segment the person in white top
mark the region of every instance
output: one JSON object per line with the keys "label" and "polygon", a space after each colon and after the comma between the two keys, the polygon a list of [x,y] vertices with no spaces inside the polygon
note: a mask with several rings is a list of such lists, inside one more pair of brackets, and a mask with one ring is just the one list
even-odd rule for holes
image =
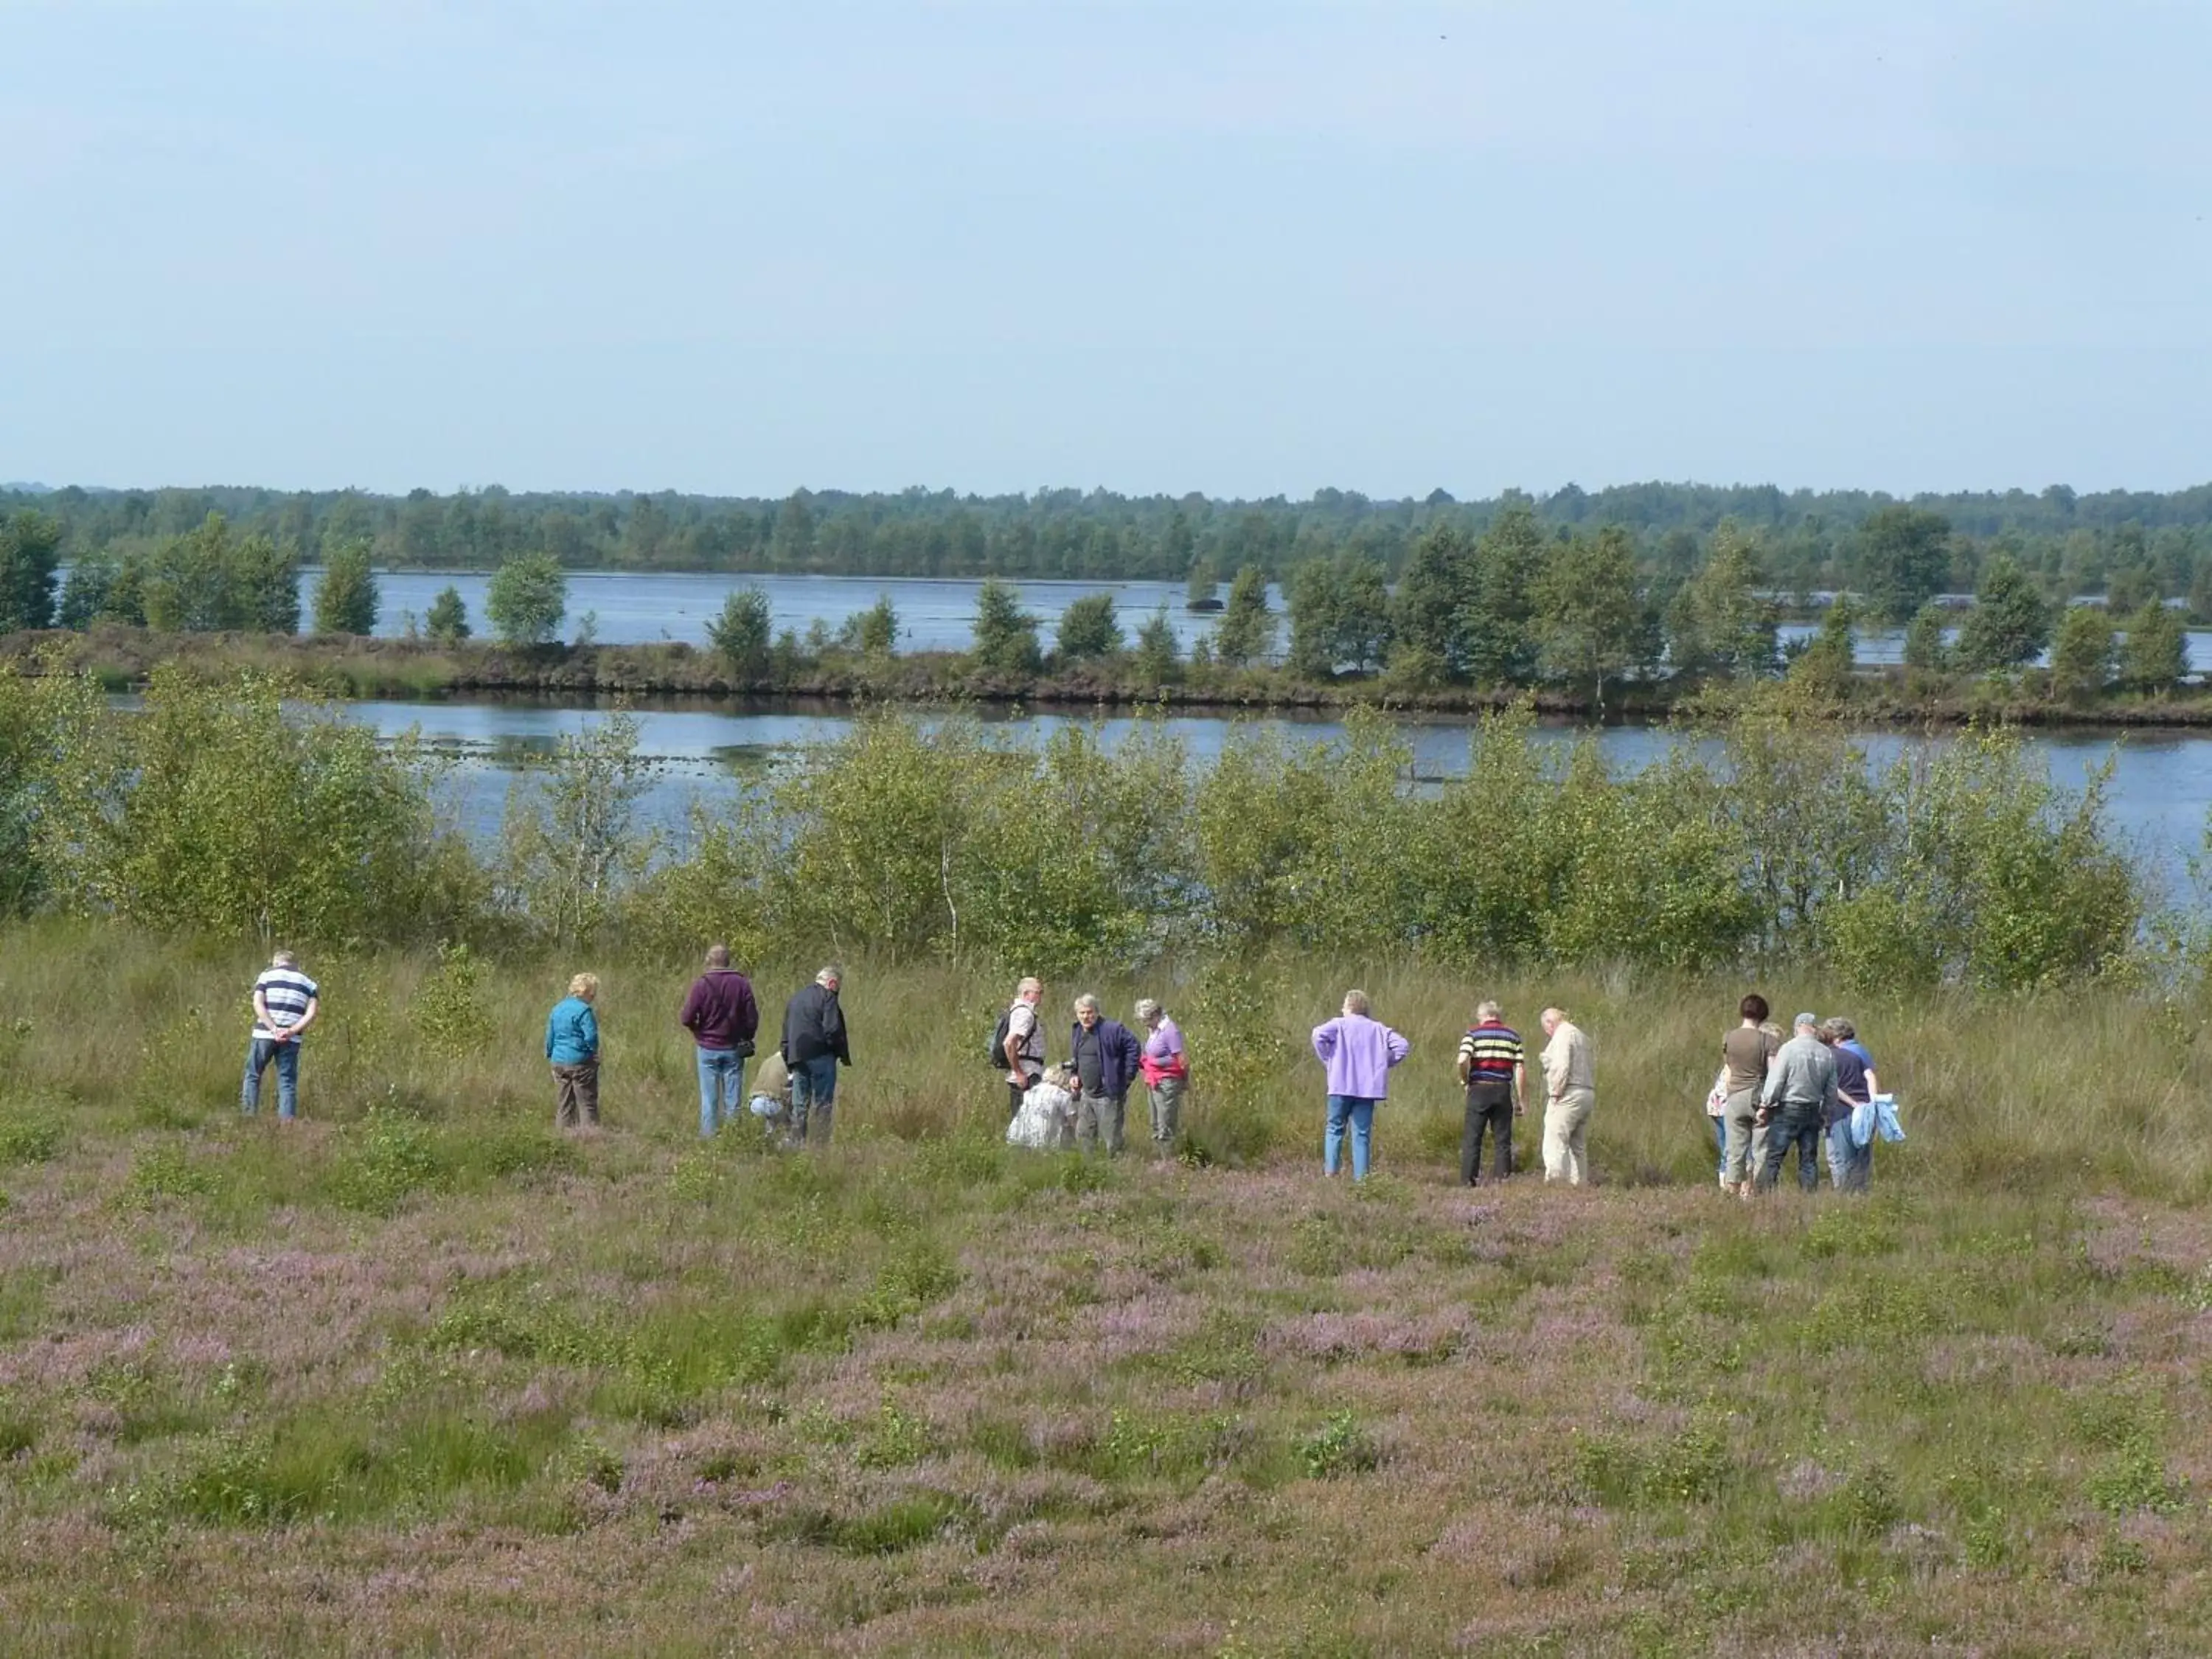
{"label": "person in white top", "polygon": [[1036,1012],[1042,995],[1042,981],[1034,977],[1022,978],[1006,1018],[1006,1031],[1001,1050],[1008,1066],[1005,1077],[1009,1090],[1009,1121],[1021,1111],[1026,1091],[1037,1082],[1044,1071],[1045,1048],[1043,1029]]}
{"label": "person in white top", "polygon": [[1547,1183],[1563,1180],[1573,1187],[1586,1184],[1589,1178],[1586,1131],[1594,1106],[1594,1070],[1591,1044],[1586,1035],[1569,1020],[1564,1010],[1551,1006],[1541,1012],[1540,1024],[1548,1041],[1540,1058],[1547,1091],[1543,1147]]}
{"label": "person in white top", "polygon": [[1036,1150],[1062,1148],[1073,1145],[1077,1116],[1075,1080],[1061,1067],[1045,1072],[1037,1082],[1026,1091],[1021,1104],[1009,1125],[1006,1138],[1008,1144]]}

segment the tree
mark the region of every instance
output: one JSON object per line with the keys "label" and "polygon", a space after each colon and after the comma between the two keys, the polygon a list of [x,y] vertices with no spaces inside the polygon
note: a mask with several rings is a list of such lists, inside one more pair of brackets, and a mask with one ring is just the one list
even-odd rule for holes
{"label": "tree", "polygon": [[1301,564],[1294,574],[1289,589],[1290,646],[1285,662],[1296,675],[1307,679],[1327,679],[1345,665],[1362,672],[1382,661],[1390,638],[1389,595],[1381,565],[1363,553],[1348,550],[1331,559],[1316,556]]}
{"label": "tree", "polygon": [[295,632],[299,623],[298,554],[258,532],[235,538],[222,514],[212,512],[193,530],[167,538],[153,550],[143,571],[143,609],[147,625],[161,632],[203,632],[231,629],[270,633]]}
{"label": "tree", "polygon": [[2187,670],[2187,639],[2182,621],[2173,610],[2159,601],[2152,600],[2129,618],[2121,655],[2121,677],[2130,688],[2154,696],[2165,696],[2179,684]]}
{"label": "tree", "polygon": [[1214,632],[1214,655],[1223,663],[1234,668],[1265,659],[1273,651],[1277,633],[1277,618],[1268,605],[1267,574],[1256,563],[1242,567],[1231,584],[1221,621]]}
{"label": "tree", "polygon": [[839,629],[839,645],[872,657],[889,656],[893,651],[897,635],[898,615],[888,594],[880,594],[875,605],[847,618]]}
{"label": "tree", "polygon": [[1062,660],[1071,661],[1108,657],[1122,649],[1124,641],[1111,593],[1095,593],[1076,599],[1063,613],[1056,631],[1056,653]]}
{"label": "tree", "polygon": [[52,626],[59,551],[64,529],[58,519],[27,507],[0,518],[0,633]]}
{"label": "tree", "polygon": [[485,612],[501,641],[510,647],[526,647],[544,645],[556,639],[566,610],[566,576],[556,561],[546,553],[519,555],[502,562],[491,579],[485,599]]}
{"label": "tree", "polygon": [[2160,597],[2156,573],[2148,564],[2137,559],[2113,567],[2108,574],[2106,586],[2106,610],[2114,617],[2131,615],[2139,611],[2143,605]]}
{"label": "tree", "polygon": [[1950,521],[1940,514],[1891,504],[1875,510],[1859,527],[1861,586],[1875,617],[1892,626],[1901,625],[1923,605],[1942,594],[1948,580]]}
{"label": "tree", "polygon": [[373,570],[370,546],[366,541],[353,541],[337,545],[329,555],[314,596],[314,624],[317,634],[367,635],[374,633],[379,606],[379,586]]}
{"label": "tree", "polygon": [[795,491],[775,512],[770,538],[770,555],[775,568],[787,569],[804,568],[812,563],[816,548],[816,525],[806,490]]}
{"label": "tree", "polygon": [[1321,680],[1331,678],[1336,670],[1336,642],[1340,601],[1337,568],[1328,558],[1313,557],[1300,564],[1292,574],[1287,595],[1291,635],[1285,665],[1300,679]]}
{"label": "tree", "polygon": [[1793,684],[1808,688],[1822,696],[1838,700],[1847,693],[1855,665],[1855,627],[1856,614],[1847,594],[1838,593],[1829,605],[1818,631],[1796,655],[1786,677]]}
{"label": "tree", "polygon": [[2054,696],[2066,702],[2082,702],[2102,691],[2112,674],[2115,647],[2115,629],[2111,613],[2105,606],[2081,605],[2066,608],[2056,630],[2051,667],[2051,690]]}
{"label": "tree", "polygon": [[1180,677],[1180,647],[1164,602],[1139,629],[1133,660],[1139,679],[1146,684],[1158,685],[1170,684]]}
{"label": "tree", "polygon": [[2050,644],[2052,623],[2051,606],[2035,584],[2010,556],[2000,552],[1985,562],[1973,606],[1960,628],[1955,654],[1961,666],[1971,674],[2015,668],[2031,661]]}
{"label": "tree", "polygon": [[1178,571],[1187,572],[1193,584],[1192,598],[1212,598],[1210,587],[1202,597],[1194,591],[1201,568],[1194,557],[1195,538],[1186,514],[1179,506],[1171,510],[1162,534],[1160,556],[1162,573],[1170,577]]}
{"label": "tree", "polygon": [[635,813],[658,764],[640,753],[640,723],[626,708],[579,733],[562,736],[537,787],[526,781],[513,787],[505,818],[501,878],[522,910],[557,944],[590,939],[608,921],[623,883],[641,874],[653,859],[654,838],[634,834]]}
{"label": "tree", "polygon": [[1510,501],[1474,544],[1468,562],[1472,585],[1453,614],[1453,636],[1446,657],[1456,654],[1461,670],[1478,685],[1526,685],[1535,678],[1539,652],[1533,628],[1534,585],[1544,564],[1545,538],[1529,502]]}
{"label": "tree", "polygon": [[1217,607],[1218,580],[1211,564],[1203,558],[1198,558],[1190,565],[1186,593],[1186,609],[1207,611]]}
{"label": "tree", "polygon": [[1462,678],[1468,670],[1468,650],[1462,623],[1468,606],[1479,598],[1474,544],[1455,523],[1432,523],[1414,540],[1392,600],[1391,621],[1395,659],[1441,666],[1445,677]]}
{"label": "tree", "polygon": [[82,630],[103,619],[143,627],[143,579],[138,567],[119,557],[111,548],[99,548],[74,562],[62,592],[58,619],[62,627]]}
{"label": "tree", "polygon": [[1625,530],[1609,526],[1558,546],[1539,579],[1536,590],[1536,628],[1543,658],[1552,672],[1564,678],[1583,677],[1591,684],[1595,711],[1602,717],[1606,682],[1646,665],[1657,655],[1655,628],[1639,586],[1632,544]]}
{"label": "tree", "polygon": [[471,630],[465,603],[455,586],[448,585],[434,597],[425,617],[426,632],[431,640],[446,644],[457,643],[470,637]]}
{"label": "tree", "polygon": [[231,563],[232,590],[236,626],[249,631],[270,634],[297,633],[301,620],[300,578],[301,559],[296,546],[280,545],[264,532],[243,537],[235,545]]}
{"label": "tree", "polygon": [[1390,641],[1389,593],[1385,569],[1379,561],[1360,551],[1349,550],[1339,556],[1338,568],[1340,597],[1334,645],[1337,659],[1364,673],[1379,666],[1386,656]]}
{"label": "tree", "polygon": [[1775,606],[1759,592],[1765,577],[1756,539],[1729,520],[1716,529],[1705,564],[1678,593],[1668,617],[1671,661],[1675,673],[1741,679],[1771,674],[1777,653],[1778,621]]}
{"label": "tree", "polygon": [[766,593],[757,586],[749,586],[727,593],[721,613],[708,625],[710,642],[735,678],[749,680],[759,677],[767,667],[771,647],[772,624],[771,609]]}
{"label": "tree", "polygon": [[1950,648],[1944,637],[1948,626],[1949,614],[1942,605],[1931,601],[1915,611],[1907,627],[1903,647],[1903,663],[1909,671],[1933,675],[1947,672],[1950,665]]}
{"label": "tree", "polygon": [[994,578],[987,580],[978,592],[971,653],[977,665],[989,672],[1018,676],[1034,675],[1041,666],[1037,617],[1022,609],[1014,588]]}

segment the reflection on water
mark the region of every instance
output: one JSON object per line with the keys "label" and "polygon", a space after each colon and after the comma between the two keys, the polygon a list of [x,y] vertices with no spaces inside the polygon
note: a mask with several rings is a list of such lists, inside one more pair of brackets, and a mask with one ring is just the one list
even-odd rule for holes
{"label": "reflection on water", "polygon": [[[671,830],[686,824],[693,805],[729,802],[740,780],[758,777],[795,747],[836,739],[851,724],[847,714],[763,700],[744,707],[659,706],[637,709],[643,751],[657,763],[640,811],[647,822]],[[2027,737],[2062,786],[2077,789],[2110,757],[2115,763],[2109,794],[2113,819],[2178,894],[2185,880],[2187,858],[2200,844],[2212,804],[2212,735],[2069,732]],[[391,737],[414,729],[433,746],[463,761],[449,786],[452,801],[473,832],[494,835],[511,778],[550,754],[560,737],[580,732],[605,716],[595,710],[509,700],[477,702],[362,702],[343,706],[346,714]],[[1197,760],[1211,760],[1240,731],[1284,732],[1304,741],[1341,737],[1340,721],[1319,714],[1230,719],[1199,714],[1103,718],[992,710],[993,724],[1041,739],[1070,723],[1094,727],[1109,748],[1142,728],[1179,739]],[[1471,732],[1468,721],[1432,717],[1401,721],[1416,779],[1436,782],[1467,771]],[[1669,727],[1613,726],[1596,733],[1602,754],[1616,771],[1646,768],[1686,738]],[[1929,740],[1885,730],[1861,739],[1875,765],[1884,765]],[[1559,722],[1538,726],[1539,742],[1565,745],[1584,735],[1588,728]]]}

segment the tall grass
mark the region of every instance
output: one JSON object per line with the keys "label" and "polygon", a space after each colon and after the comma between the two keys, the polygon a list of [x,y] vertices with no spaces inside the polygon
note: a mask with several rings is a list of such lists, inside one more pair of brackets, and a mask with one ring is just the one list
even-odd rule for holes
{"label": "tall grass", "polygon": [[[1594,1154],[1601,1179],[1613,1183],[1698,1182],[1713,1174],[1703,1103],[1740,994],[1760,988],[1783,1016],[1800,1007],[1850,1015],[1902,1103],[1909,1142],[1878,1152],[1877,1180],[1936,1190],[1965,1186],[2061,1193],[2102,1189],[2191,1202],[2212,1195],[2212,1079],[2199,1007],[2140,991],[1844,998],[1815,980],[1668,977],[1619,973],[1476,978],[1383,954],[1332,966],[1292,958],[1198,963],[1048,985],[1045,1012],[1054,1054],[1064,1053],[1073,996],[1094,989],[1127,1021],[1137,996],[1158,996],[1185,1026],[1197,1075],[1185,1126],[1193,1154],[1240,1164],[1314,1152],[1322,1086],[1306,1036],[1357,983],[1414,1046],[1376,1125],[1385,1165],[1451,1164],[1462,1121],[1453,1049],[1480,999],[1497,997],[1536,1049],[1535,1014],[1548,1003],[1567,1006],[1595,1040],[1599,1072]],[[693,969],[668,963],[531,953],[473,964],[460,988],[434,952],[382,951],[311,958],[325,1003],[303,1063],[303,1109],[311,1118],[362,1130],[374,1113],[433,1124],[455,1145],[550,1122],[550,1088],[540,1052],[544,1013],[577,969],[600,973],[606,1117],[623,1133],[660,1143],[696,1133],[696,1085],[690,1040],[674,1021]],[[9,929],[0,953],[0,1043],[9,1050],[0,1095],[0,1146],[21,1158],[50,1154],[52,1136],[100,1126],[206,1127],[234,1109],[258,955],[246,951],[55,920]],[[840,1086],[839,1133],[915,1142],[1003,1127],[1003,1091],[980,1056],[1012,985],[998,975],[938,962],[872,963],[848,963],[844,994],[857,1062]],[[796,961],[753,964],[771,1045],[783,1000],[817,964]],[[1524,1165],[1536,1156],[1534,1114],[1520,1131]],[[410,1155],[394,1143],[381,1154],[398,1170]]]}

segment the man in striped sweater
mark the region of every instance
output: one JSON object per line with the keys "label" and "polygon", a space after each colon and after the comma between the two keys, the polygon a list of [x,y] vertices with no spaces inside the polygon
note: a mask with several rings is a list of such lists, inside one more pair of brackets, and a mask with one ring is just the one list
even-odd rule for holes
{"label": "man in striped sweater", "polygon": [[244,1073],[241,1103],[244,1114],[250,1115],[258,1112],[262,1073],[274,1062],[277,1078],[279,1120],[290,1122],[296,1115],[300,1042],[319,1014],[319,986],[300,969],[298,959],[290,951],[277,951],[269,969],[256,980],[252,998],[255,1019]]}
{"label": "man in striped sweater", "polygon": [[1467,1090],[1460,1171],[1464,1185],[1479,1184],[1484,1130],[1489,1129],[1495,1148],[1495,1181],[1513,1174],[1513,1119],[1525,1109],[1525,1064],[1522,1043],[1517,1033],[1504,1024],[1499,1004],[1486,1000],[1477,1008],[1477,1024],[1465,1033],[1458,1049],[1458,1071]]}

